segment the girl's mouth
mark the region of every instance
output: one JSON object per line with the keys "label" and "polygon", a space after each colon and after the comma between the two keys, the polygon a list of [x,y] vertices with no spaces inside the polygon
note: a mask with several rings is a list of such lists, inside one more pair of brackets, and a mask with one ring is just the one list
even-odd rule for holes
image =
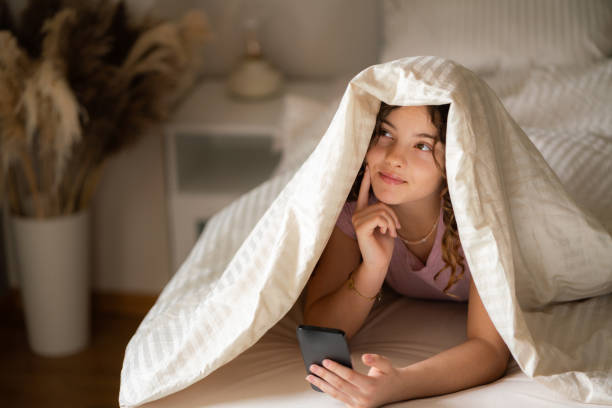
{"label": "girl's mouth", "polygon": [[396,185],[401,184],[406,182],[402,180],[398,180],[388,176],[381,172],[379,172],[379,174],[381,178],[385,183],[393,185]]}

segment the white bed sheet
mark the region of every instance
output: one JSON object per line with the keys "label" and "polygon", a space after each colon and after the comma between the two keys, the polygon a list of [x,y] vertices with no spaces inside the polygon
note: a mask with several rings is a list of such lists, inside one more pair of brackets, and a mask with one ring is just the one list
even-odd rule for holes
{"label": "white bed sheet", "polygon": [[[251,348],[204,379],[181,391],[143,406],[149,408],[189,408],[212,407],[216,408],[339,407],[344,405],[325,394],[313,391],[305,379],[306,373],[297,342],[295,331],[301,320],[301,310],[299,302],[284,318],[269,331]],[[392,359],[395,365],[401,366],[422,360],[463,341],[465,337],[467,303],[425,301],[401,297],[386,289],[383,300],[371,313],[363,327],[349,342],[354,367],[362,373],[368,372],[360,359],[361,354],[367,352],[379,353]],[[524,375],[515,362],[511,361],[504,377],[492,383],[446,395],[396,403],[386,406],[395,407],[494,407],[503,408],[530,407],[599,407],[604,405],[584,404],[562,398],[548,388]]]}

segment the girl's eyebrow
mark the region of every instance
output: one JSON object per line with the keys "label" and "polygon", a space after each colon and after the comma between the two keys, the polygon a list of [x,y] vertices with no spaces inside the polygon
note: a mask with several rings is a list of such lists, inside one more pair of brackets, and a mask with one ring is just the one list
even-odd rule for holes
{"label": "girl's eyebrow", "polygon": [[[427,137],[435,140],[436,138],[436,137],[426,133],[420,133],[415,136],[422,137]],[[385,119],[382,119],[381,122],[385,124],[386,124],[395,130],[397,130],[396,128],[392,123]]]}
{"label": "girl's eyebrow", "polygon": [[382,119],[381,122],[386,124],[388,125],[395,130],[397,130],[393,124],[387,120],[386,119]]}

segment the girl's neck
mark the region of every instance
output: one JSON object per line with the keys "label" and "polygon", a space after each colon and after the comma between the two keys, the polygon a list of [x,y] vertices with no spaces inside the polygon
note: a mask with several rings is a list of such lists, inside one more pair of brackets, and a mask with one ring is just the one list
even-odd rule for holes
{"label": "girl's neck", "polygon": [[395,205],[390,205],[398,217],[402,227],[399,232],[403,238],[410,240],[417,240],[422,238],[430,232],[433,226],[439,217],[441,203],[441,199],[438,192],[433,194],[418,201],[413,201]]}

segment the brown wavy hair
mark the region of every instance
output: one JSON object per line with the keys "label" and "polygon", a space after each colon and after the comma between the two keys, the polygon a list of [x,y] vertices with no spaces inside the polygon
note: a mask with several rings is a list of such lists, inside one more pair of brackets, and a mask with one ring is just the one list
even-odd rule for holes
{"label": "brown wavy hair", "polygon": [[[450,267],[451,272],[449,280],[443,291],[446,295],[455,296],[447,291],[457,282],[464,277],[465,269],[465,257],[459,252],[460,246],[460,241],[455,217],[448,189],[446,173],[437,160],[434,154],[435,145],[439,142],[445,145],[446,141],[446,124],[450,103],[441,105],[426,105],[431,121],[438,130],[438,135],[431,150],[434,161],[443,178],[441,194],[443,210],[443,221],[446,229],[442,238],[442,258],[445,264],[434,276],[434,281],[438,278],[441,272]],[[392,110],[401,106],[389,105],[381,101],[375,124],[369,144],[368,150],[377,143],[380,133],[382,121],[387,117]],[[356,201],[365,169],[365,158],[361,166],[346,201]],[[372,186],[368,194],[373,194]]]}

